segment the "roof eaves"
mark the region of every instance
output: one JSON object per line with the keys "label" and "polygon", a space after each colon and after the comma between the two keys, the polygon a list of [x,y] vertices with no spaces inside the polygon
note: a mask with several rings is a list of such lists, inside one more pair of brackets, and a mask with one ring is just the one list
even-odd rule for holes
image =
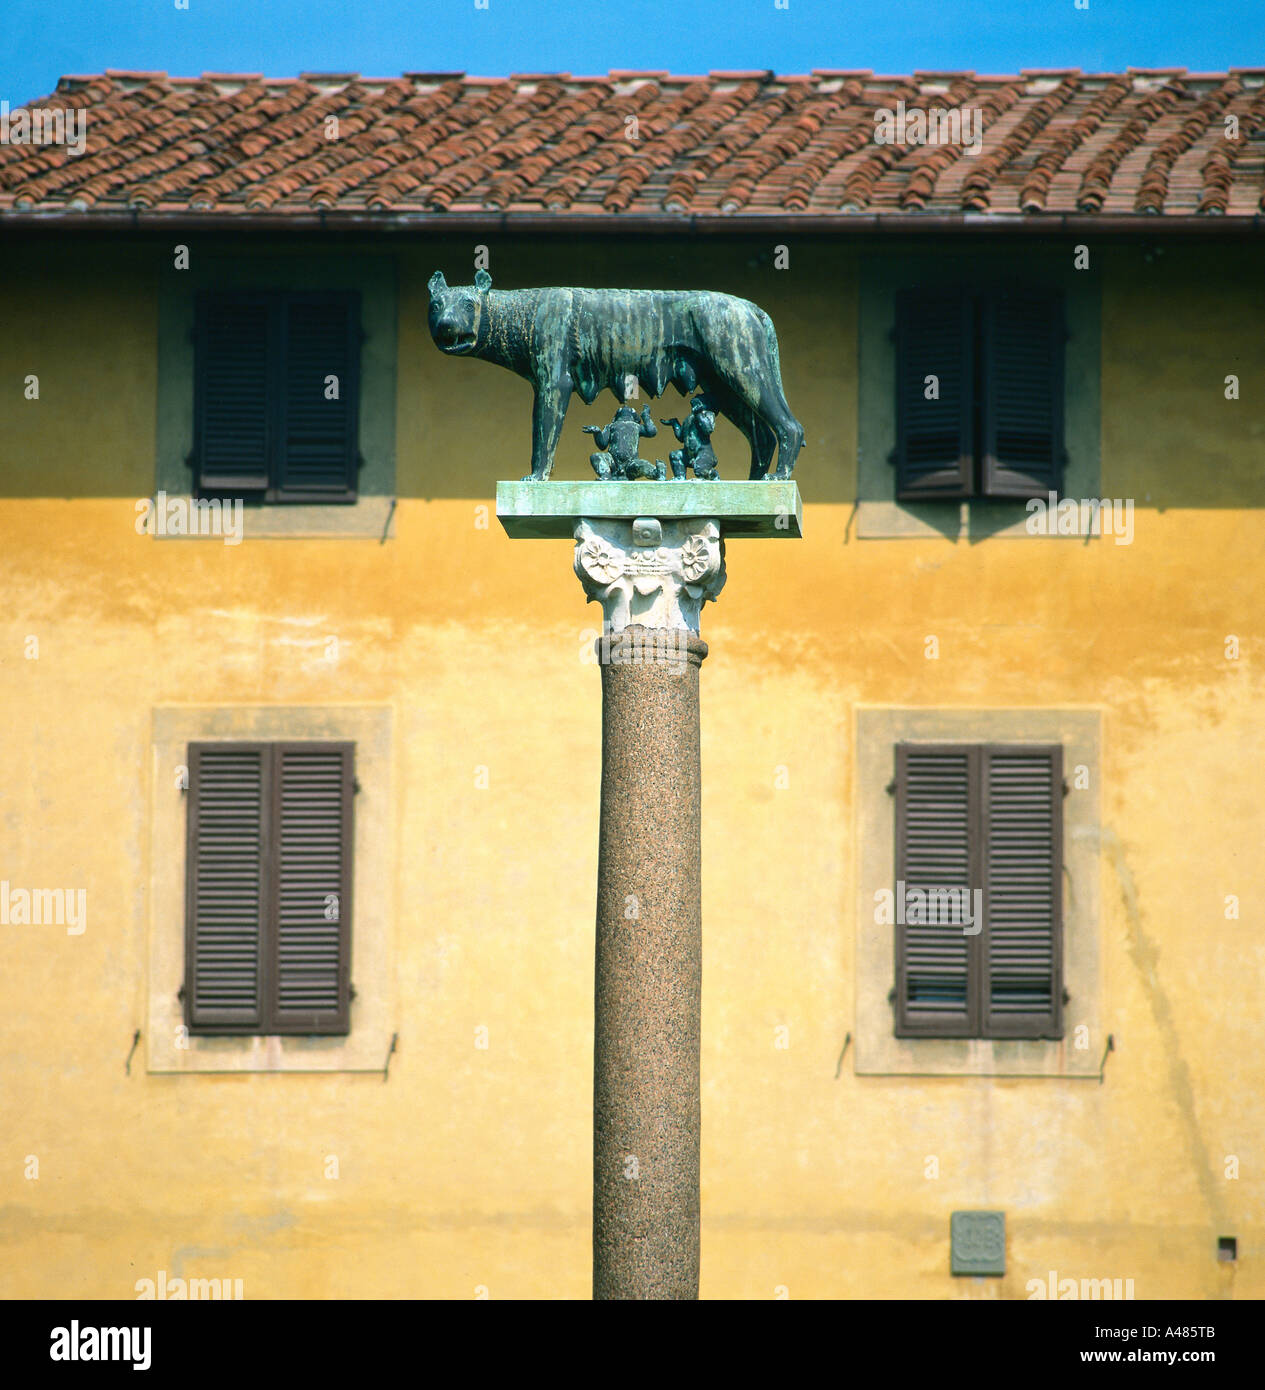
{"label": "roof eaves", "polygon": [[491,213],[484,209],[439,212],[372,212],[365,210],[256,211],[245,207],[199,213],[171,206],[158,208],[96,209],[77,212],[66,209],[0,209],[0,230],[39,226],[70,231],[129,228],[280,231],[351,230],[365,232],[491,230],[565,233],[579,229],[618,234],[699,232],[714,235],[757,234],[776,227],[808,235],[820,234],[985,232],[1048,235],[1091,232],[1154,236],[1168,234],[1244,234],[1265,232],[1265,214],[1214,216],[1207,214],[1154,215],[1134,213],[920,213],[898,212],[787,214],[780,209],[732,214],[623,214],[612,218],[601,206],[560,214],[537,210]]}

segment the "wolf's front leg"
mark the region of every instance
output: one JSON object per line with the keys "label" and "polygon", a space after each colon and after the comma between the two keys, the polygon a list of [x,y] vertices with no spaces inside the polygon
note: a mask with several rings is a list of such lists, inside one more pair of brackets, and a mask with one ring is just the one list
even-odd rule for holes
{"label": "wolf's front leg", "polygon": [[571,381],[568,374],[536,384],[532,423],[533,440],[531,474],[523,480],[543,481],[548,479],[552,471],[556,451],[571,396]]}

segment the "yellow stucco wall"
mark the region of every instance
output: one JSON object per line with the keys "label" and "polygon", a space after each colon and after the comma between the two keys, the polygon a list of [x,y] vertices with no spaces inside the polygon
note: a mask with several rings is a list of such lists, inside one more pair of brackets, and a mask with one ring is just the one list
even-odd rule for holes
{"label": "yellow stucco wall", "polygon": [[[0,419],[0,875],[13,885],[86,887],[88,930],[0,926],[0,1296],[124,1297],[158,1273],[243,1279],[246,1297],[587,1297],[589,1286],[592,945],[599,765],[599,675],[580,659],[601,614],[584,606],[566,542],[512,542],[481,518],[498,479],[526,471],[529,388],[486,364],[444,361],[427,338],[425,280],[436,265],[464,280],[470,244],[392,246],[399,259],[396,534],[394,540],[157,541],[135,534],[135,500],[153,493],[157,300],[170,248],[127,243],[31,248],[3,291],[6,346]],[[746,243],[493,243],[497,283],[699,283],[751,296],[774,314],[789,400],[809,434],[797,474],[806,500],[803,542],[733,542],[722,600],[704,613],[704,760],[703,1297],[1024,1297],[1029,1278],[1133,1277],[1138,1298],[1265,1296],[1265,794],[1265,470],[1265,343],[1253,314],[1262,274],[1248,251],[1095,247],[1102,287],[1102,495],[1137,499],[1134,542],[864,540],[848,527],[855,490],[857,253],[845,246],[793,246],[791,270],[778,273]],[[852,716],[857,705],[1098,707],[1102,712],[1101,1019],[1117,1043],[1104,1081],[857,1076],[840,1050],[854,1023]],[[390,853],[397,1048],[386,1084],[377,1075],[162,1075],[147,1071],[148,1039],[124,1073],[133,1033],[147,1018],[151,877],[150,725],[156,706],[391,705],[396,816]],[[949,1277],[948,1214],[959,1207],[1006,1210],[1009,1272],[1000,1280]],[[610,419],[608,398],[568,419],[558,475],[582,477],[589,446],[579,426]],[[317,661],[295,636],[338,636],[338,662]],[[727,477],[746,473],[731,435],[717,442]],[[1238,1236],[1238,1264],[1216,1262],[1219,1235]],[[1242,400],[1224,400],[1226,374],[1241,376]],[[39,374],[40,401],[21,398],[26,374]]]}

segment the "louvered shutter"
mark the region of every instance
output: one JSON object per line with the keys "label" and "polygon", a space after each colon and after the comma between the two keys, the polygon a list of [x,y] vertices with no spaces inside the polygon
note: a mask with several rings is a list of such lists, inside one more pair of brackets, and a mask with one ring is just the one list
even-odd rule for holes
{"label": "louvered shutter", "polygon": [[268,806],[268,751],[266,745],[192,745],[189,750],[189,798],[187,831],[185,1024],[198,1031],[261,1031],[263,999],[263,940],[267,915],[267,864],[270,848]]}
{"label": "louvered shutter", "polygon": [[981,298],[983,491],[990,496],[1023,498],[1044,497],[1062,488],[1064,461],[1064,313],[1060,294],[1037,288],[992,291]]}
{"label": "louvered shutter", "polygon": [[273,425],[269,404],[275,393],[276,350],[273,314],[267,295],[205,292],[197,297],[195,311],[194,487],[199,493],[246,495],[269,487]]}
{"label": "louvered shutter", "polygon": [[1061,932],[1062,880],[1062,747],[989,746],[982,749],[983,787],[985,926],[982,935],[983,984],[981,989],[984,1036],[999,1038],[1058,1038],[1062,1036]]}
{"label": "louvered shutter", "polygon": [[[974,331],[972,303],[961,289],[935,289],[902,290],[896,297],[896,443],[897,495],[900,500],[964,498],[973,492]],[[927,399],[928,377],[935,377],[936,399]]]}
{"label": "louvered shutter", "polygon": [[276,1032],[344,1033],[348,1030],[353,802],[353,744],[282,744],[276,746],[276,931],[271,974]]}
{"label": "louvered shutter", "polygon": [[[282,397],[282,437],[278,460],[277,485],[279,500],[355,500],[358,466],[359,330],[359,297],[350,293],[287,294],[283,306],[284,387]],[[337,397],[329,397],[335,382]]]}
{"label": "louvered shutter", "polygon": [[[896,749],[896,847],[897,911],[912,889],[948,888],[971,889],[978,886],[977,857],[978,752],[970,746],[899,744]],[[896,1036],[966,1037],[975,1035],[977,1018],[978,936],[964,934],[962,925],[901,923],[898,915],[896,930]]]}

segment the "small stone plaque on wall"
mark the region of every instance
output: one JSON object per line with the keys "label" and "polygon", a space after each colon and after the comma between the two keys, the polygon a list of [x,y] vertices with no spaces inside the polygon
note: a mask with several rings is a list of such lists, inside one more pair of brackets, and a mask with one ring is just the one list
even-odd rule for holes
{"label": "small stone plaque on wall", "polygon": [[1005,1213],[998,1211],[956,1211],[951,1214],[951,1275],[984,1275],[999,1276],[1005,1274]]}

